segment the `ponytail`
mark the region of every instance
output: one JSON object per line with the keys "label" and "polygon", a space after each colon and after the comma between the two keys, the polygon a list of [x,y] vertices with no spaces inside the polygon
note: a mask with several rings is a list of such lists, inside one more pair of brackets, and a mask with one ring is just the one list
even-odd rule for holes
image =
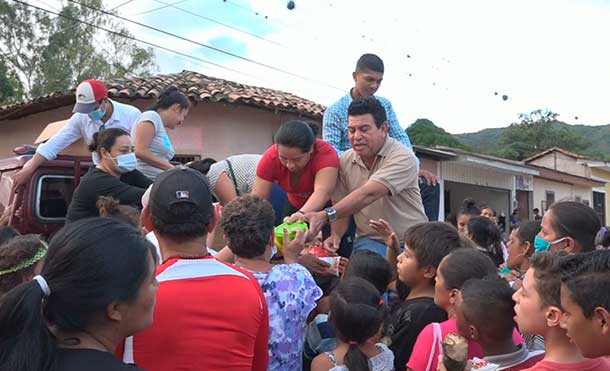
{"label": "ponytail", "polygon": [[355,342],[351,342],[344,358],[344,363],[347,368],[351,371],[371,371],[369,365],[367,356],[362,352],[359,345]]}
{"label": "ponytail", "polygon": [[47,326],[47,322],[43,316],[43,307],[45,295],[37,281],[33,280],[22,284],[7,293],[0,301],[0,369],[25,371],[56,370],[56,362],[57,346],[54,339]]}
{"label": "ponytail", "polygon": [[88,146],[89,152],[96,152],[101,156],[101,149],[104,148],[109,153],[111,148],[115,143],[117,138],[125,135],[129,136],[128,132],[120,128],[107,128],[93,134],[92,139]]}
{"label": "ponytail", "polygon": [[31,371],[55,371],[58,365],[56,340],[49,329],[48,324],[59,331],[71,332],[88,331],[111,302],[130,302],[135,299],[142,284],[152,268],[148,262],[150,258],[155,259],[154,247],[134,228],[108,218],[91,218],[77,221],[62,228],[52,239],[40,275],[33,280],[21,284],[7,293],[0,301],[0,370]]}
{"label": "ponytail", "polygon": [[331,314],[330,318],[336,329],[337,337],[350,345],[344,359],[345,366],[351,371],[371,371],[368,362],[367,356],[361,351],[360,346],[368,340],[378,334],[386,315],[386,308],[379,292],[370,282],[358,277],[347,277],[332,292],[330,299]]}
{"label": "ponytail", "polygon": [[188,97],[178,89],[178,87],[174,85],[170,85],[163,91],[162,91],[154,105],[149,109],[155,111],[164,110],[169,108],[175,104],[178,104],[182,110],[189,108],[190,103]]}

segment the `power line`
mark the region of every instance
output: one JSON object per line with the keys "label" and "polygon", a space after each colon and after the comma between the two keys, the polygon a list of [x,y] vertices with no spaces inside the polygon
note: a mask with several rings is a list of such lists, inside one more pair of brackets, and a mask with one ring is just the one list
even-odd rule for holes
{"label": "power line", "polygon": [[176,5],[184,2],[188,0],[180,0],[173,3],[151,9],[134,14],[131,15],[134,16],[139,16],[155,12],[162,9]]}
{"label": "power line", "polygon": [[108,33],[112,34],[138,42],[159,49],[189,58],[200,62],[243,75],[250,77],[256,77],[254,76],[238,70],[215,63],[207,60],[178,51],[153,43],[139,39],[135,37],[114,31],[73,17],[36,6],[20,0],[11,0],[17,3],[51,14],[81,23],[104,31]]}
{"label": "power line", "polygon": [[[341,91],[344,91],[344,89],[331,85],[325,82],[309,78],[305,76],[294,73],[281,68],[279,68],[241,56],[237,54],[215,47],[189,39],[185,37],[148,25],[128,19],[124,17],[81,3],[75,0],[68,0],[68,1],[102,13],[145,28],[191,43],[235,58],[272,70],[279,72],[307,81],[312,82]],[[17,1],[19,0],[12,0]]]}
{"label": "power line", "polygon": [[[181,11],[187,14],[203,19],[212,23],[217,24],[230,29],[250,36],[273,44],[282,47],[287,48],[287,46],[259,35],[250,32],[233,26],[216,20],[206,16],[190,11],[190,10],[179,7],[174,4],[169,4],[163,1],[159,0],[153,0],[161,4],[165,4],[167,6]],[[162,7],[157,9],[164,8]]]}

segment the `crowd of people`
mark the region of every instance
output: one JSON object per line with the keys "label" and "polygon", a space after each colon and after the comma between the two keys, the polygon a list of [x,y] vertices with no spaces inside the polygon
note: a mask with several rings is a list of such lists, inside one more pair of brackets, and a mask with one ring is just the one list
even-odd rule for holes
{"label": "crowd of people", "polygon": [[[0,370],[47,371],[103,370],[358,371],[419,371],[487,369],[544,371],[551,370],[610,371],[610,235],[593,209],[575,201],[558,201],[542,214],[535,210],[531,221],[511,217],[508,231],[502,229],[494,209],[467,198],[455,216],[438,222],[438,188],[435,176],[422,169],[388,99],[374,96],[383,78],[383,61],[373,54],[360,57],[353,75],[354,88],[325,112],[322,139],[317,137],[317,127],[300,120],[285,121],[275,134],[274,143],[264,154],[238,154],[219,161],[209,158],[184,165],[171,163],[175,151],[167,133],[183,123],[189,109],[189,99],[175,87],[168,88],[148,112],[110,100],[104,85],[96,80],[85,81],[77,88],[74,114],[62,130],[41,147],[14,179],[16,188],[42,163],[81,136],[88,141],[94,164],[78,185],[69,208],[65,226],[48,241],[36,235],[21,235],[9,226],[0,226]],[[307,229],[290,227],[306,222]]]}

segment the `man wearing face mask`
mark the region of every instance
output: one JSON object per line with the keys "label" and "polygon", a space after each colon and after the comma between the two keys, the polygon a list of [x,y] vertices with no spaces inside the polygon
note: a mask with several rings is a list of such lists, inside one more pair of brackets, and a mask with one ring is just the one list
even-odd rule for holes
{"label": "man wearing face mask", "polygon": [[100,196],[108,196],[114,198],[124,205],[141,206],[141,199],[147,188],[153,182],[136,169],[137,160],[132,150],[131,138],[127,132],[119,128],[110,128],[94,134],[89,149],[97,154],[100,160],[96,166],[91,168],[87,174],[83,176],[78,186],[75,190],[67,214],[67,222],[72,222],[83,218],[99,216],[99,211],[96,204]]}
{"label": "man wearing face mask", "polygon": [[[13,178],[15,187],[22,185],[30,178],[38,167],[48,160],[54,160],[59,153],[73,143],[82,138],[87,143],[91,143],[94,134],[103,129],[114,128],[120,128],[130,133],[135,120],[141,115],[141,111],[135,107],[110,100],[106,86],[99,80],[85,80],[79,84],[76,90],[76,103],[73,109],[73,114],[64,127],[46,142],[38,147],[35,155]],[[100,159],[94,151],[91,156],[96,165]]]}

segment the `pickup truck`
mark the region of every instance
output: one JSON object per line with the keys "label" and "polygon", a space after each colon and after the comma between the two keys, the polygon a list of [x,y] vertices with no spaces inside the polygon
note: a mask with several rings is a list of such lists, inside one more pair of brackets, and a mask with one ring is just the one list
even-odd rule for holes
{"label": "pickup truck", "polygon": [[36,170],[27,183],[15,190],[12,176],[23,167],[28,160],[32,158],[35,148],[28,146],[19,146],[14,150],[16,156],[0,160],[0,222],[14,227],[22,234],[30,233],[39,234],[48,239],[64,225],[67,211],[74,190],[78,184],[82,175],[86,174],[92,163],[91,157],[64,154],[60,155],[54,160],[48,161]]}

